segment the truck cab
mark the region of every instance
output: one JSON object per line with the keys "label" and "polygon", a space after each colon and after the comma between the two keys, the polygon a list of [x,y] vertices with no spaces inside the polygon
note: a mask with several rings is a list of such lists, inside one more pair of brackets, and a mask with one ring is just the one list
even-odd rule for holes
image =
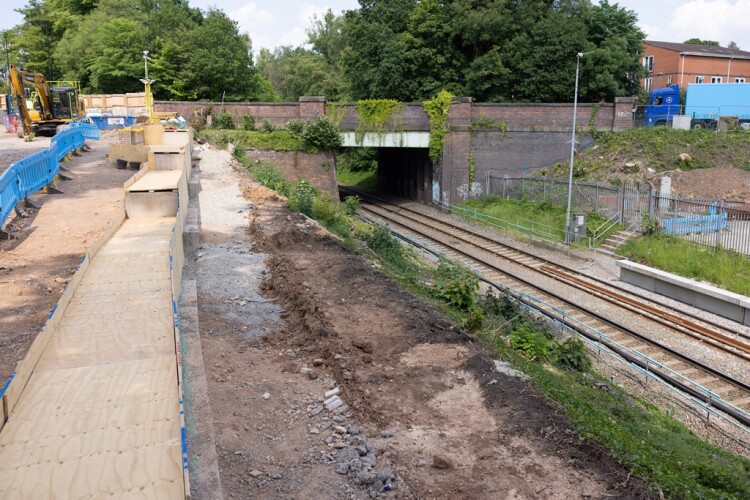
{"label": "truck cab", "polygon": [[673,117],[681,114],[680,92],[679,86],[675,84],[664,88],[658,89],[652,91],[647,105],[644,112],[644,126],[671,126]]}

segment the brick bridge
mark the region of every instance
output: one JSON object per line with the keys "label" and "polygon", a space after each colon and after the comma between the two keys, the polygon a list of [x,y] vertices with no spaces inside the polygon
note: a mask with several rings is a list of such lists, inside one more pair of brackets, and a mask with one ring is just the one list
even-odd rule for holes
{"label": "brick bridge", "polygon": [[[569,154],[573,104],[499,104],[475,103],[469,98],[457,98],[448,113],[447,125],[450,131],[446,136],[443,155],[436,166],[430,161],[426,147],[430,123],[421,103],[406,103],[400,112],[396,112],[385,128],[392,131],[377,138],[367,137],[364,145],[378,146],[378,177],[381,188],[394,194],[426,202],[436,200],[459,201],[459,194],[469,184],[470,158],[474,160],[474,179],[482,184],[487,174],[518,176],[558,162],[566,162]],[[243,115],[252,114],[257,125],[265,121],[282,128],[289,120],[310,118],[331,112],[324,97],[301,97],[297,103],[225,103],[224,107],[241,125]],[[617,98],[615,103],[578,103],[578,130],[616,131],[632,128],[633,98]],[[214,110],[221,107],[220,103],[158,101],[155,106],[158,111],[176,112],[188,119],[195,113],[212,106]],[[356,104],[335,104],[337,112],[343,113],[340,123],[347,145],[355,146],[354,133],[359,126]],[[282,169],[293,178],[305,175],[294,171],[298,165],[297,156],[292,162],[280,154],[270,156],[259,153],[264,159],[279,161]],[[323,175],[321,169],[311,168],[306,160],[308,175],[314,177]],[[327,190],[332,184],[331,179],[316,184]],[[578,140],[585,144],[590,138],[583,132]],[[322,155],[311,163],[322,164],[327,160]]]}

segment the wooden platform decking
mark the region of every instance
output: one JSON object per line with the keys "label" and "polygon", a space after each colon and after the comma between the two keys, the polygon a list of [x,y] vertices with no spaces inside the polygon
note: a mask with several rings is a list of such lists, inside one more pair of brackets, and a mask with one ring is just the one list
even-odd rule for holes
{"label": "wooden platform decking", "polygon": [[0,498],[25,499],[70,498],[129,498],[160,499],[185,498],[181,409],[174,324],[173,297],[170,261],[170,243],[176,223],[175,217],[128,219],[94,256],[74,293],[62,317],[53,330],[36,366],[0,434]]}

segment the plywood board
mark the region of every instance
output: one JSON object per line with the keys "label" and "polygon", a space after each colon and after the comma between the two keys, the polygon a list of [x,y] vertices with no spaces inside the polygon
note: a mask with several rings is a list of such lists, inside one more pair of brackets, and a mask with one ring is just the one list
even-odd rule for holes
{"label": "plywood board", "polygon": [[180,179],[183,175],[182,170],[163,170],[159,171],[150,171],[135,183],[128,187],[128,192],[148,192],[153,191],[176,190],[179,186]]}
{"label": "plywood board", "polygon": [[176,354],[171,330],[145,330],[132,331],[125,334],[71,335],[56,335],[50,342],[44,354],[37,365],[36,371],[52,370],[118,362],[138,360]]}
{"label": "plywood board", "polygon": [[0,497],[18,499],[75,498],[93,498],[172,499],[185,498],[184,485],[182,475],[182,457],[179,439],[153,444],[121,452],[104,451],[84,458],[58,461],[53,465],[32,465],[10,471],[0,471]]}
{"label": "plywood board", "polygon": [[130,192],[125,195],[125,208],[129,218],[150,217],[172,217],[177,214],[178,206],[178,192]]}

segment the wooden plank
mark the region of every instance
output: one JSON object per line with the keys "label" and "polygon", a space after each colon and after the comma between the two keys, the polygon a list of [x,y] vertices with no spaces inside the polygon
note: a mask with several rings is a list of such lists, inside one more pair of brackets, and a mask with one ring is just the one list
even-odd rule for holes
{"label": "wooden plank", "polygon": [[136,299],[156,301],[165,301],[171,298],[168,290],[163,289],[161,290],[151,290],[125,292],[113,293],[87,293],[89,294],[76,293],[70,305],[82,305],[85,303],[99,304],[100,303],[121,303]]}
{"label": "wooden plank", "polygon": [[[162,399],[176,395],[176,365],[174,356],[165,356],[156,358],[48,371],[35,372],[29,382],[23,398],[19,403],[9,422],[21,417],[27,411],[37,414],[44,410],[85,412],[112,406],[126,405]],[[0,445],[4,440],[4,432],[0,437]]]}
{"label": "wooden plank", "polygon": [[125,206],[127,214],[129,218],[151,217],[173,217],[178,213],[178,192],[169,192],[159,191],[157,192],[130,192],[125,195]]}
{"label": "wooden plank", "polygon": [[156,423],[177,421],[178,415],[175,411],[175,405],[179,403],[174,397],[169,396],[164,399],[138,403],[127,405],[123,404],[96,409],[81,414],[74,408],[67,411],[59,410],[46,412],[41,416],[40,412],[27,414],[23,419],[15,419],[8,427],[3,436],[4,442],[27,442],[58,438],[59,436],[75,435],[98,430],[114,428],[121,428],[125,429],[140,426],[147,422]]}
{"label": "wooden plank", "polygon": [[62,461],[53,465],[37,465],[18,470],[0,472],[0,497],[26,499],[61,498],[107,498],[111,497],[155,500],[184,498],[185,494],[181,473],[181,453],[179,439],[168,443],[160,443],[133,449],[120,453],[103,453],[77,460]]}
{"label": "wooden plank", "polygon": [[110,332],[93,334],[61,335],[55,335],[48,345],[36,368],[36,372],[47,370],[51,370],[150,358],[176,354],[171,332],[167,329],[160,330],[138,330],[125,333],[114,334]]}
{"label": "wooden plank", "polygon": [[160,171],[150,171],[138,181],[128,187],[127,192],[143,192],[169,190],[178,190],[180,178],[185,174],[180,170],[162,170]]}
{"label": "wooden plank", "polygon": [[169,289],[171,282],[169,279],[145,279],[140,281],[128,281],[101,283],[95,283],[85,282],[80,284],[78,288],[78,295],[82,296],[90,294],[107,293],[129,293],[141,290],[147,291],[152,290],[160,290]]}

